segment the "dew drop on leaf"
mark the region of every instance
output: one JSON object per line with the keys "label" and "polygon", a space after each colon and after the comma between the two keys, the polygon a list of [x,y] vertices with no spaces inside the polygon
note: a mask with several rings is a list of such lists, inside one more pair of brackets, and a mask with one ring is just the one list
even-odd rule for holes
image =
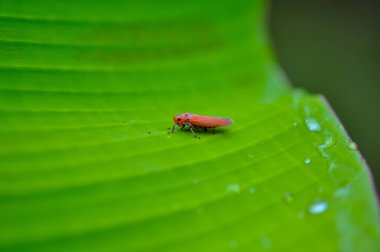
{"label": "dew drop on leaf", "polygon": [[329,160],[329,156],[326,151],[326,149],[335,145],[335,139],[331,136],[329,136],[322,144],[318,146],[318,150],[322,157],[323,157]]}
{"label": "dew drop on leaf", "polygon": [[256,191],[257,190],[253,187],[250,187],[248,190],[248,191],[250,194],[254,194]]}
{"label": "dew drop on leaf", "polygon": [[351,140],[347,146],[348,149],[353,150],[357,150],[357,144],[354,142],[352,141]]}
{"label": "dew drop on leaf", "polygon": [[309,212],[312,214],[320,214],[326,211],[328,207],[328,206],[327,202],[323,201],[317,201],[313,203],[309,208]]}
{"label": "dew drop on leaf", "polygon": [[226,190],[227,192],[238,193],[240,192],[240,186],[237,184],[229,184],[226,186]]}
{"label": "dew drop on leaf", "polygon": [[304,161],[305,164],[310,164],[311,163],[311,159],[310,158],[306,158]]}
{"label": "dew drop on leaf", "polygon": [[347,185],[347,186],[339,188],[334,192],[334,197],[345,197],[349,195],[350,189],[350,185]]}
{"label": "dew drop on leaf", "polygon": [[334,160],[330,162],[329,167],[329,172],[330,176],[334,179],[335,182],[340,183],[347,183],[358,171],[358,169],[354,166],[343,163],[339,163]]}
{"label": "dew drop on leaf", "polygon": [[322,131],[322,128],[318,121],[314,118],[306,118],[305,121],[307,127],[309,131],[315,132],[319,132]]}

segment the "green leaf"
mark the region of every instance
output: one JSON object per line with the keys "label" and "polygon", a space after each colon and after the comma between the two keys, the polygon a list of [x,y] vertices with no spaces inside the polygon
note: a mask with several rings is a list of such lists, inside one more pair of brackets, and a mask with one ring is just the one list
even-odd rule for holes
{"label": "green leaf", "polygon": [[[281,251],[379,251],[379,225],[377,204],[367,169],[356,148],[323,98],[292,89],[274,62],[265,31],[265,1],[190,1],[186,4],[179,1],[27,1],[12,1],[0,0],[0,251],[255,251],[271,249]],[[233,118],[234,122],[230,127],[219,128],[214,132],[196,132],[202,138],[196,139],[188,129],[168,135],[167,128],[173,125],[172,115],[184,112]]]}

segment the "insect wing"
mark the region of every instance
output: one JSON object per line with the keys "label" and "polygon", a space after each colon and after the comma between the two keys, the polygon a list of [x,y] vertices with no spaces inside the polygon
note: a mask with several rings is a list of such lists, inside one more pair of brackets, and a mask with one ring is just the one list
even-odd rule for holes
{"label": "insect wing", "polygon": [[231,124],[232,122],[232,120],[230,119],[218,117],[207,116],[195,115],[191,115],[190,120],[189,122],[194,125],[202,127],[216,127],[227,126]]}

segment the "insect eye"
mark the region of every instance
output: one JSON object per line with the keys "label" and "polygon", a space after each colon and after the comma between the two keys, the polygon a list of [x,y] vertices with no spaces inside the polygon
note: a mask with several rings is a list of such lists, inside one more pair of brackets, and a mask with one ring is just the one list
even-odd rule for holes
{"label": "insect eye", "polygon": [[181,121],[181,118],[177,118],[178,121]]}

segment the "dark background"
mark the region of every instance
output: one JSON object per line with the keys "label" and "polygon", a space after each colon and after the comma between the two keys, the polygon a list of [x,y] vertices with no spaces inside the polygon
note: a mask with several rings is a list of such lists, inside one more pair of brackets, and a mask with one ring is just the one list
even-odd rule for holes
{"label": "dark background", "polygon": [[351,137],[357,144],[372,171],[379,192],[380,187],[380,129],[379,125],[380,91],[380,1],[298,0],[272,0],[270,12],[270,35],[279,61],[294,86],[303,88],[312,93],[319,93],[326,96]]}

